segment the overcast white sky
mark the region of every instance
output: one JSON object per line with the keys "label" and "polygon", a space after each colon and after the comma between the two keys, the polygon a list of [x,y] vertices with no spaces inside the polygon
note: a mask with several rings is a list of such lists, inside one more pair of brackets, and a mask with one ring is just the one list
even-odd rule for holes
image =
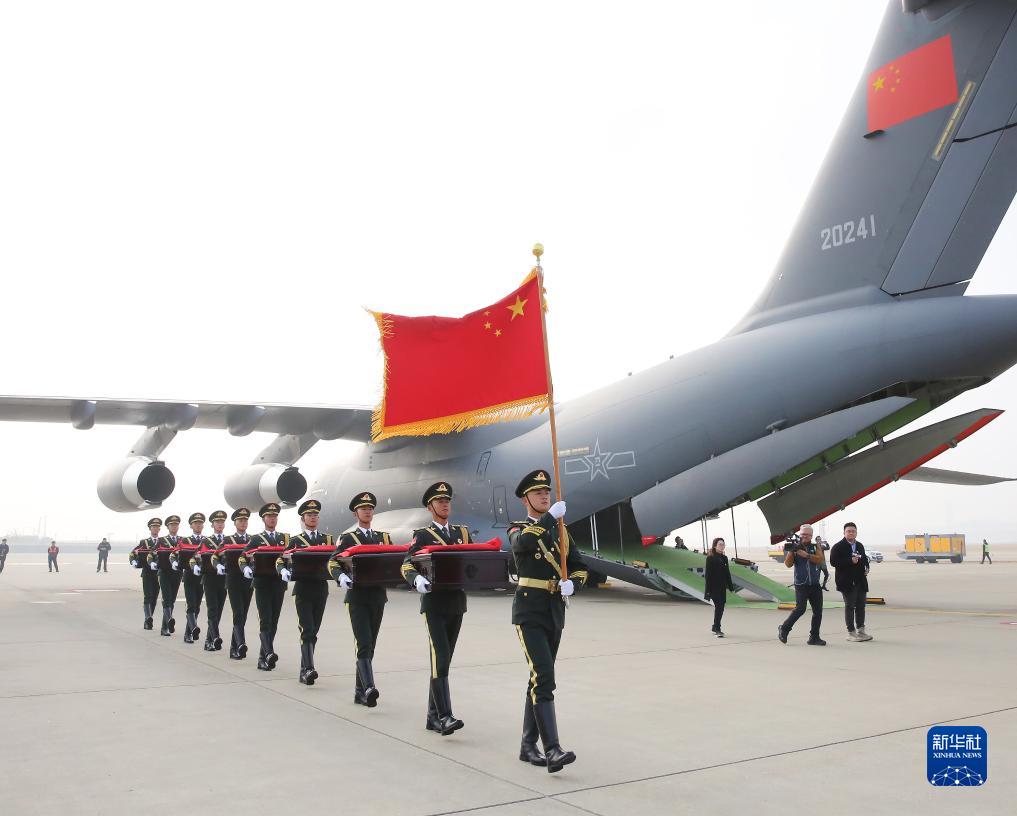
{"label": "overcast white sky", "polygon": [[[773,4],[575,3],[7,3],[0,11],[0,101],[6,122],[0,135],[4,355],[1,394],[372,404],[378,399],[381,362],[374,323],[363,306],[410,314],[461,314],[504,295],[529,271],[533,242],[545,243],[555,392],[561,401],[720,338],[755,300],[784,243],[866,60],[885,4],[832,0]],[[34,531],[45,515],[50,534],[141,536],[146,514],[116,516],[97,502],[94,483],[101,469],[127,452],[139,429],[0,424],[0,530]],[[973,490],[901,483],[849,509],[865,540],[893,550],[905,531],[939,530],[1017,541],[1012,485]],[[248,462],[270,439],[193,431],[181,434],[165,454],[179,484],[164,513],[221,507],[223,476]],[[1013,418],[1008,414],[934,465],[1015,475]],[[1004,221],[969,293],[1014,293],[1017,216]],[[939,410],[930,421],[979,407],[1017,408],[1017,375],[1011,373]],[[767,530],[757,509],[739,509],[739,543],[762,544]],[[301,463],[309,477],[348,443],[320,443]]]}

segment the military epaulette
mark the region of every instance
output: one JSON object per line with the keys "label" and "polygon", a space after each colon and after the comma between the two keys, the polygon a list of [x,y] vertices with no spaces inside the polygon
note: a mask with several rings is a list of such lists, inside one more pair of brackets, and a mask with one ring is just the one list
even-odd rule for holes
{"label": "military epaulette", "polygon": [[523,530],[523,534],[532,534],[538,536],[538,537],[544,535],[547,531],[546,529],[538,525],[527,525]]}

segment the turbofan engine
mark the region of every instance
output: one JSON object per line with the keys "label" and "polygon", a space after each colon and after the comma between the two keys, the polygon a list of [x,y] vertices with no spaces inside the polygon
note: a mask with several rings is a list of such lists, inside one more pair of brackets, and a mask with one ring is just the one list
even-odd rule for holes
{"label": "turbofan engine", "polygon": [[296,467],[279,464],[260,464],[247,467],[228,478],[224,487],[224,494],[227,504],[233,508],[246,507],[255,513],[263,505],[272,502],[290,506],[295,505],[305,494],[308,486],[306,480]]}
{"label": "turbofan engine", "polygon": [[175,487],[175,479],[172,473],[163,462],[146,457],[136,456],[115,463],[102,473],[97,484],[97,493],[103,504],[110,509],[117,512],[129,512],[159,506],[171,495]]}

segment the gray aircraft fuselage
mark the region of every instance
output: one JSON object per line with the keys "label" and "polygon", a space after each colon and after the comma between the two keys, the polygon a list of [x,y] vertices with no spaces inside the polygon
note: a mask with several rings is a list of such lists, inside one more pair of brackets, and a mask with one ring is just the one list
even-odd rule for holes
{"label": "gray aircraft fuselage", "polygon": [[[734,335],[560,405],[557,412],[560,461],[571,522],[638,495],[656,484],[716,456],[766,435],[775,427],[791,426],[840,409],[900,383],[963,383],[948,397],[993,378],[1017,362],[1017,296],[950,297],[889,300],[879,292],[884,301],[787,321]],[[397,439],[366,445],[349,459],[322,472],[307,495],[323,501],[323,524],[333,531],[347,528],[352,520],[346,508],[349,496],[367,489],[379,495],[379,514],[397,511],[387,518],[391,531],[401,536],[428,517],[419,500],[426,487],[437,480],[449,480],[457,491],[452,514],[485,538],[495,535],[522,512],[513,490],[521,476],[534,468],[551,467],[550,438],[546,415],[524,421],[480,428],[457,435]]]}

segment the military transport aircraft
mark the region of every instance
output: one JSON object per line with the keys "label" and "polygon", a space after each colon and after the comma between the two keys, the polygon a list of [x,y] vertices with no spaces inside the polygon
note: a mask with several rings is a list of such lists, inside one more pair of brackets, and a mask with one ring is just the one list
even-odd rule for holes
{"label": "military transport aircraft", "polygon": [[[783,254],[753,309],[720,341],[558,406],[559,459],[572,529],[582,540],[658,535],[744,501],[758,501],[776,540],[802,522],[817,520],[900,478],[952,481],[949,471],[926,472],[921,465],[999,416],[996,410],[975,411],[887,439],[953,397],[991,380],[1017,363],[1017,296],[968,297],[964,293],[1017,189],[1017,0],[895,0],[889,4],[866,68]],[[98,424],[130,424],[146,428],[131,450],[98,477],[98,496],[111,510],[128,512],[157,506],[171,495],[175,479],[161,456],[177,434],[192,428],[223,429],[236,436],[263,431],[278,435],[249,466],[225,481],[225,499],[233,507],[279,501],[291,506],[308,494],[323,501],[323,526],[334,531],[347,526],[346,498],[368,488],[381,498],[376,524],[399,535],[426,522],[419,500],[427,484],[443,478],[456,488],[456,517],[483,538],[503,531],[517,507],[510,494],[521,474],[549,460],[547,416],[441,436],[370,441],[371,409],[359,407],[58,398],[0,397],[0,420],[66,422],[82,430]],[[363,442],[356,455],[320,473],[310,488],[295,464],[318,439]]]}

